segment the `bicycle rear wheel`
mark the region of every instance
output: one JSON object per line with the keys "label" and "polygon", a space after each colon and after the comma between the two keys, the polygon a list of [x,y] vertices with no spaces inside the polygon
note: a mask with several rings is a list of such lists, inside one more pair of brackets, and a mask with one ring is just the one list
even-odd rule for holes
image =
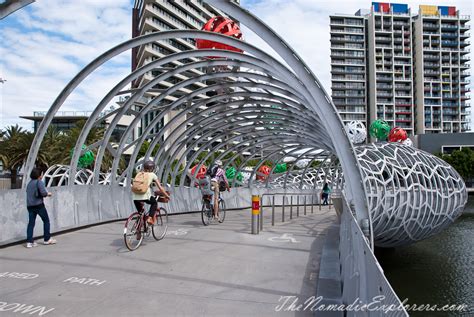
{"label": "bicycle rear wheel", "polygon": [[131,214],[127,220],[125,224],[124,233],[124,241],[127,248],[131,251],[136,250],[141,244],[143,240],[143,234],[142,230],[143,226],[142,221],[142,215],[136,212]]}
{"label": "bicycle rear wheel", "polygon": [[218,219],[219,223],[223,223],[225,219],[226,209],[224,200],[220,200],[219,205],[219,215]]}
{"label": "bicycle rear wheel", "polygon": [[152,233],[155,240],[160,240],[164,238],[166,234],[168,226],[168,214],[166,209],[162,207],[161,207],[156,211],[155,218],[155,223],[152,227]]}
{"label": "bicycle rear wheel", "polygon": [[202,209],[201,214],[202,222],[204,226],[208,226],[210,223],[212,219],[213,215],[211,208],[210,203],[206,201],[203,201]]}

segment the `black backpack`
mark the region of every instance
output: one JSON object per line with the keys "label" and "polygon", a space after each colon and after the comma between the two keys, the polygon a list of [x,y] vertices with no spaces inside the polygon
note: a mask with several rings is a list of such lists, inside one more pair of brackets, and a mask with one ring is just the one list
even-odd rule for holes
{"label": "black backpack", "polygon": [[213,165],[207,170],[206,175],[211,176],[209,177],[214,178],[217,173],[218,169],[218,166],[217,165]]}

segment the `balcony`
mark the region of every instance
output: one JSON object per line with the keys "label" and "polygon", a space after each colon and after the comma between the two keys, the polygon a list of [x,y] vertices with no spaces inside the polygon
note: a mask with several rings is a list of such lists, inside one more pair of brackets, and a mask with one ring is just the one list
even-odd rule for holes
{"label": "balcony", "polygon": [[[424,60],[439,60],[440,56],[439,58],[439,55],[424,55]],[[449,61],[449,58],[448,59]]]}
{"label": "balcony", "polygon": [[380,84],[375,87],[378,89],[391,89],[389,90],[393,89],[393,86],[392,85]]}
{"label": "balcony", "polygon": [[441,30],[457,30],[458,28],[458,26],[457,25],[447,24],[441,24]]}
{"label": "balcony", "polygon": [[441,36],[443,38],[456,38],[458,37],[458,33],[442,33]]}
{"label": "balcony", "polygon": [[453,41],[443,40],[442,43],[443,46],[448,46],[457,47],[459,44],[459,42],[455,41]]}
{"label": "balcony", "polygon": [[423,29],[425,30],[429,30],[438,29],[439,25],[438,27],[438,24],[430,23],[423,23]]}

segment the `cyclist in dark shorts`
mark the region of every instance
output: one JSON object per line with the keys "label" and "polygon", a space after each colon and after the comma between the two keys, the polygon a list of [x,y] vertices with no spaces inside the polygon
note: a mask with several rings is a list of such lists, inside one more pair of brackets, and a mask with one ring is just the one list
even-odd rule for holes
{"label": "cyclist in dark shorts", "polygon": [[160,191],[162,195],[169,199],[170,197],[169,195],[162,186],[159,181],[157,175],[153,172],[155,168],[155,163],[152,161],[148,161],[144,163],[143,170],[147,179],[148,188],[147,192],[143,194],[139,194],[132,192],[133,196],[134,203],[137,209],[137,211],[141,211],[142,202],[150,205],[149,213],[149,217],[147,218],[147,222],[152,225],[154,224],[154,215],[157,209],[157,203],[156,199],[152,194],[151,187],[154,183]]}

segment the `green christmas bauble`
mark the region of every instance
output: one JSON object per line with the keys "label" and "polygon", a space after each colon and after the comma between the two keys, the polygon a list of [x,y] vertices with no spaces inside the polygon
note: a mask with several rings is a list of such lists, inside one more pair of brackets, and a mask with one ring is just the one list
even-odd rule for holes
{"label": "green christmas bauble", "polygon": [[242,182],[243,178],[243,174],[240,172],[236,174],[236,169],[233,167],[228,167],[226,171],[226,178],[228,179],[229,183],[232,183],[232,181],[234,178],[235,177],[238,181]]}
{"label": "green christmas bauble", "polygon": [[[78,166],[81,168],[86,168],[93,164],[95,158],[93,152],[89,150],[90,151],[86,151],[83,155],[81,155],[78,161]],[[74,149],[71,149],[70,154],[71,159],[74,153]],[[87,146],[83,145],[82,145],[82,150],[85,150]]]}
{"label": "green christmas bauble", "polygon": [[379,140],[386,140],[388,136],[391,129],[389,124],[386,121],[379,119],[373,122],[370,126],[369,131],[371,136],[376,138]]}
{"label": "green christmas bauble", "polygon": [[226,178],[229,180],[235,179],[234,178],[236,174],[236,169],[233,167],[228,167],[226,171]]}
{"label": "green christmas bauble", "polygon": [[276,173],[282,173],[287,171],[287,167],[286,163],[281,163],[283,164],[277,164],[274,171]]}

